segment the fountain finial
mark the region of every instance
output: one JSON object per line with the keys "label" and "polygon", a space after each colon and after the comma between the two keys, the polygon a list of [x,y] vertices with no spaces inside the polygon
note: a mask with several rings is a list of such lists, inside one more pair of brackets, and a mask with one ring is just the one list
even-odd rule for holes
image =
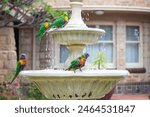
{"label": "fountain finial", "polygon": [[81,14],[83,3],[82,4],[83,0],[70,0],[70,4],[72,9],[72,16],[68,23],[65,27],[66,28],[87,28],[86,24],[83,22]]}

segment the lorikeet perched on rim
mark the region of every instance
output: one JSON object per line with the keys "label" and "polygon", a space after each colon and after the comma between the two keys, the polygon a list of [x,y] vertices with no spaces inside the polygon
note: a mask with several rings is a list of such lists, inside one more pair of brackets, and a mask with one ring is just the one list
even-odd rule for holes
{"label": "lorikeet perched on rim", "polygon": [[26,58],[26,54],[24,53],[22,53],[20,57],[20,60],[18,61],[16,69],[15,74],[10,84],[14,83],[13,82],[16,78],[20,72],[21,71],[23,70],[27,63]]}
{"label": "lorikeet perched on rim", "polygon": [[87,53],[82,54],[80,57],[79,57],[71,62],[71,66],[70,64],[69,68],[65,69],[70,71],[71,70],[73,70],[75,72],[78,68],[81,72],[82,71],[81,68],[85,66],[85,63],[87,59],[89,56],[89,54]]}
{"label": "lorikeet perched on rim", "polygon": [[50,26],[50,28],[58,28],[63,26],[68,22],[69,18],[68,12],[64,12],[62,16],[61,16],[55,20],[54,21]]}
{"label": "lorikeet perched on rim", "polygon": [[51,22],[47,22],[47,21],[41,25],[40,30],[39,28],[38,35],[39,43],[40,43],[43,37],[43,36],[46,32],[48,30],[52,28],[58,28],[63,26],[67,23],[69,18],[68,13],[69,12],[64,12],[62,16],[61,16],[55,20],[54,20],[52,24],[49,23]]}

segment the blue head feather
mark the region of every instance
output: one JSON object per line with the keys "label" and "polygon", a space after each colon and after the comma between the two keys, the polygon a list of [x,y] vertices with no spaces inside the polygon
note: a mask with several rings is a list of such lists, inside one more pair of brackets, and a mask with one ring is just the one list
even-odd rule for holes
{"label": "blue head feather", "polygon": [[21,53],[20,58],[21,59],[25,59],[26,58],[26,54],[25,53]]}
{"label": "blue head feather", "polygon": [[84,53],[84,54],[86,58],[86,60],[89,56],[89,54],[88,53]]}

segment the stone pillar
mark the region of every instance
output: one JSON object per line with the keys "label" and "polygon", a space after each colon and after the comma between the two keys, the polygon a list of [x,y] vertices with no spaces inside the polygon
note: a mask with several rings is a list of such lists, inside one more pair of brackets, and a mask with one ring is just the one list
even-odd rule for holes
{"label": "stone pillar", "polygon": [[[16,51],[14,50],[16,50],[15,43],[14,32],[13,28],[10,28],[6,27],[8,28],[3,27],[5,28],[0,28],[0,82],[3,81],[3,80],[8,73],[12,70],[15,69],[17,61]],[[1,21],[0,21],[1,24],[3,22]]]}
{"label": "stone pillar", "polygon": [[32,62],[33,52],[33,29],[31,28],[20,28],[19,31],[19,54],[24,53],[26,53],[27,57],[27,64],[25,68],[27,70],[31,70],[33,66],[32,64],[33,60]]}
{"label": "stone pillar", "polygon": [[143,51],[144,61],[143,59],[144,63],[143,61],[144,65],[144,66],[146,69],[147,75],[146,73],[147,77],[146,76],[147,79],[145,80],[150,80],[150,66],[149,68],[150,64],[150,23],[144,23],[143,26]]}
{"label": "stone pillar", "polygon": [[47,35],[44,36],[41,42],[40,47],[39,55],[40,67],[39,65],[40,69],[49,69],[54,67],[54,64],[53,66],[54,62],[54,59],[53,54],[55,49],[53,48],[55,47],[53,41],[52,42],[52,37],[51,36],[47,34]]}
{"label": "stone pillar", "polygon": [[116,26],[117,24],[116,28],[117,26],[116,32],[117,36],[116,34],[116,39],[117,45],[116,43],[117,49],[117,53],[116,51],[117,58],[116,62],[117,60],[117,69],[124,69],[125,67],[125,33],[126,35],[125,30],[125,22],[123,21],[117,21],[117,22]]}

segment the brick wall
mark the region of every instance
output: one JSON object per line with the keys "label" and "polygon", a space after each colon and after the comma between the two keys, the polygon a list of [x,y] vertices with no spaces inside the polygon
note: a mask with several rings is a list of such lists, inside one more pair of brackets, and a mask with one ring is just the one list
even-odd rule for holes
{"label": "brick wall", "polygon": [[[97,5],[104,5],[108,6],[106,5],[117,6],[133,6],[146,7],[150,7],[150,0],[83,0],[85,6],[86,5],[90,5],[88,6]],[[50,3],[48,4],[50,4],[56,6],[69,6],[69,0],[52,0],[49,2],[50,1],[48,0],[43,0],[45,1]]]}
{"label": "brick wall", "polygon": [[130,82],[128,83],[122,83],[118,84],[116,88],[116,92],[114,93],[125,94],[140,94],[149,93],[150,91],[150,82]]}
{"label": "brick wall", "polygon": [[[16,53],[14,34],[14,32],[13,28],[0,28],[0,82],[2,81],[9,72],[10,71],[14,69],[15,69],[17,60]],[[1,23],[3,22],[1,21],[0,21]]]}

